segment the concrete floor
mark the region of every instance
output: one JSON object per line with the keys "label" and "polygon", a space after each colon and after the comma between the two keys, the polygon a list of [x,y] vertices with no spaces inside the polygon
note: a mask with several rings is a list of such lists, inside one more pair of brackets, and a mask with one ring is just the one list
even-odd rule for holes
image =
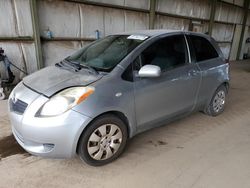
{"label": "concrete floor", "polygon": [[250,83],[250,62],[245,61],[240,63],[231,62],[231,86],[226,109],[223,114],[215,118],[207,116],[201,113],[196,113],[186,118],[167,125],[144,133],[137,136],[130,141],[124,154],[116,161],[108,165],[101,167],[92,167],[81,162],[78,158],[67,160],[46,159],[29,155],[22,150],[15,142],[11,136],[9,120],[6,114],[6,101],[0,103],[0,155],[2,158],[0,162],[0,187],[101,187],[153,187],[184,188],[190,187],[197,188],[250,188],[250,182]]}

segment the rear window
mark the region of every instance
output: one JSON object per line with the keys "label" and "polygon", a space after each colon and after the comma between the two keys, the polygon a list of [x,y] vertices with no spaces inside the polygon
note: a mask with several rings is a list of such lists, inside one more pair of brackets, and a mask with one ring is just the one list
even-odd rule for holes
{"label": "rear window", "polygon": [[210,42],[206,39],[202,37],[198,36],[190,36],[190,39],[192,43],[194,50],[194,52],[196,57],[196,61],[198,62],[211,59],[218,57],[218,53],[217,52]]}

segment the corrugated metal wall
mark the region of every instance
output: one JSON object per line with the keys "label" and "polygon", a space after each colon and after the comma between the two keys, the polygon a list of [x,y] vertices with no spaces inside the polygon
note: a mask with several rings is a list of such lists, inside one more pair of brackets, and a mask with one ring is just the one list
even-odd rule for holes
{"label": "corrugated metal wall", "polygon": [[[150,0],[93,0],[82,3],[69,1],[49,0],[38,0],[38,11],[39,27],[42,38],[42,44],[43,58],[46,66],[56,63],[62,58],[69,55],[76,50],[88,44],[95,36],[95,31],[99,29],[101,37],[118,32],[132,30],[145,29],[149,29],[149,20]],[[0,26],[0,38],[9,37],[22,37],[31,38],[31,40],[22,40],[18,42],[14,40],[4,41],[0,39],[0,44],[5,50],[11,61],[23,69],[27,69],[29,73],[34,72],[37,68],[35,53],[35,47],[32,40],[33,34],[29,0],[0,0],[0,17],[6,19],[1,19]],[[208,32],[211,7],[211,0],[156,0],[156,12],[154,28],[159,29],[176,29],[191,30],[203,32]],[[215,23],[212,31],[212,35],[218,42],[225,56],[229,57],[236,24],[242,24],[243,18],[243,0],[226,0],[217,2],[215,14]],[[49,29],[53,34],[54,39],[50,40],[46,39],[46,30]],[[245,38],[250,36],[250,32],[246,32]],[[250,25],[250,15],[247,24]]]}
{"label": "corrugated metal wall", "polygon": [[[0,37],[32,37],[33,33],[31,21],[31,16],[29,2],[28,0],[0,0],[0,10],[1,8],[0,15],[1,20],[0,23]],[[17,42],[13,41],[9,42],[4,42],[0,41],[0,47],[3,47],[10,60],[16,65],[24,70],[30,72],[28,73],[34,72],[37,68],[36,63],[35,50],[33,42]],[[12,69],[19,80],[21,76],[20,72],[15,69]],[[3,72],[3,69],[0,70]]]}

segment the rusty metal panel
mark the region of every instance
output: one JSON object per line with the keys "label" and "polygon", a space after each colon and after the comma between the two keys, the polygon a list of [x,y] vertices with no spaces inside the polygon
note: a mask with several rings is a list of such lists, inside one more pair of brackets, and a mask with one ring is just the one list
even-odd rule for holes
{"label": "rusty metal panel", "polygon": [[189,20],[184,19],[174,18],[166,16],[157,15],[156,17],[155,28],[156,29],[165,29],[182,30],[188,30],[189,24]]}
{"label": "rusty metal panel", "polygon": [[243,20],[243,9],[239,7],[233,7],[233,6],[222,3],[218,3],[216,7],[215,18],[216,21],[221,21],[225,22],[236,23],[241,24]]}
{"label": "rusty metal panel", "polygon": [[79,4],[71,3],[64,1],[60,1],[56,0],[52,1],[48,0],[44,0],[42,1],[38,1],[38,12],[39,16],[40,32],[42,35],[46,35],[45,33],[48,28],[52,31],[53,36],[56,37],[79,37],[80,35],[80,9]]}
{"label": "rusty metal panel", "polygon": [[234,26],[232,25],[221,24],[215,23],[213,29],[212,33],[212,37],[216,38],[215,39],[215,40],[220,41],[225,41],[229,42],[232,41],[233,36],[234,32]]}
{"label": "rusty metal panel", "polygon": [[228,59],[229,57],[231,46],[231,44],[229,43],[218,43],[218,45],[220,48],[224,56],[224,57]]}
{"label": "rusty metal panel", "polygon": [[104,31],[105,35],[108,35],[120,32],[123,32],[125,29],[125,20],[124,11],[122,10],[115,9],[109,8],[105,8],[104,11]]}
{"label": "rusty metal panel", "polygon": [[80,5],[80,18],[81,28],[80,26],[81,33],[81,37],[91,38],[95,38],[95,32],[97,29],[100,33],[100,37],[103,37],[104,35],[104,8],[95,6],[87,5]]}
{"label": "rusty metal panel", "polygon": [[58,62],[75,52],[80,48],[87,45],[90,42],[64,42],[54,41],[50,41],[48,42],[44,42],[42,47],[43,47],[42,51],[43,49],[44,60],[45,66],[48,66],[53,65]]}
{"label": "rusty metal panel", "polygon": [[125,11],[125,31],[141,30],[148,29],[149,27],[149,15],[145,13],[139,13],[131,11]]}
{"label": "rusty metal panel", "polygon": [[166,0],[158,0],[157,7],[157,11],[178,15],[194,17],[198,18],[209,19],[210,13],[210,8],[211,6],[209,0]]}

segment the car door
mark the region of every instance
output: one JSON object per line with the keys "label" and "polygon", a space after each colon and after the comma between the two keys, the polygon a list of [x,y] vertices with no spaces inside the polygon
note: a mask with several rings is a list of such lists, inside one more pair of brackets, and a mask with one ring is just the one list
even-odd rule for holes
{"label": "car door", "polygon": [[140,67],[147,64],[151,64],[159,66],[162,72],[160,77],[154,78],[141,78],[137,76],[134,80],[135,108],[138,131],[147,129],[161,123],[167,119],[183,114],[191,112],[194,106],[201,77],[199,69],[197,65],[193,63],[190,63],[190,56],[188,52],[187,43],[184,35],[180,34],[178,35],[170,36],[160,39],[152,44],[143,51],[134,63],[135,71],[138,71]]}
{"label": "car door", "polygon": [[195,57],[195,61],[199,68],[202,76],[202,81],[200,86],[199,93],[197,100],[197,103],[201,106],[207,105],[207,103],[211,101],[212,96],[217,88],[222,82],[223,78],[223,75],[227,75],[227,69],[224,67],[227,67],[223,59],[218,53],[215,48],[209,40],[209,39],[194,34],[190,34],[187,38],[188,39],[190,43],[190,47],[192,48],[193,56]]}

